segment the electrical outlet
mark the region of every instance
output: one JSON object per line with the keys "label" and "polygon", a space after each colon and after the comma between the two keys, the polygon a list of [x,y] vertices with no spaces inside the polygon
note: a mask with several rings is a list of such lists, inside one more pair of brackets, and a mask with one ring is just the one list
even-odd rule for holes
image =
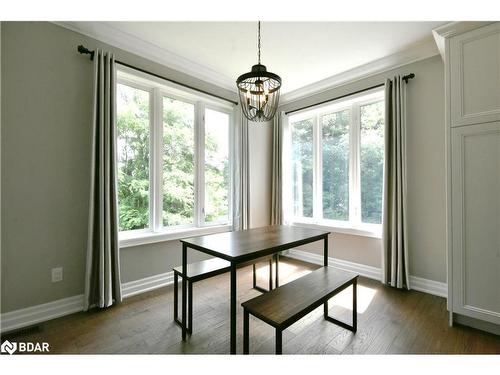
{"label": "electrical outlet", "polygon": [[63,267],[56,267],[58,268],[54,268],[51,270],[52,282],[58,282],[63,280]]}

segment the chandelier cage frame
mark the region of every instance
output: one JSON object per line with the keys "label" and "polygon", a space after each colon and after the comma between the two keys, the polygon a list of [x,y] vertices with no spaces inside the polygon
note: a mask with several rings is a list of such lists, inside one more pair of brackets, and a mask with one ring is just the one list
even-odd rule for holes
{"label": "chandelier cage frame", "polygon": [[280,90],[282,82],[281,78],[277,74],[267,71],[266,66],[262,65],[260,59],[261,54],[260,49],[260,20],[258,26],[258,64],[253,65],[250,72],[240,75],[236,81],[238,89],[239,98],[243,113],[248,120],[256,122],[265,122],[270,120],[275,116],[279,103]]}

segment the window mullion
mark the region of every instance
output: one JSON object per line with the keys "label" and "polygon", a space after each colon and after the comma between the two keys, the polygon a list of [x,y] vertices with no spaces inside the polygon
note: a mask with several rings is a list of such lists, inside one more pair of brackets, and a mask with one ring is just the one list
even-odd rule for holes
{"label": "window mullion", "polygon": [[350,151],[350,173],[351,177],[350,198],[350,204],[349,221],[354,225],[358,225],[360,222],[360,177],[359,168],[360,166],[359,161],[360,139],[360,126],[359,105],[355,103],[351,106],[350,143],[351,144]]}
{"label": "window mullion", "polygon": [[194,222],[197,227],[204,225],[205,219],[205,187],[204,176],[205,154],[205,107],[203,102],[199,101],[194,105],[196,106],[195,115],[195,191],[195,209],[194,216],[195,214]]}
{"label": "window mullion", "polygon": [[322,131],[319,120],[319,115],[314,116],[313,129],[313,188],[314,192],[313,199],[313,215],[314,221],[319,222],[322,218],[322,158],[322,147],[321,143]]}
{"label": "window mullion", "polygon": [[151,153],[153,162],[152,175],[152,215],[152,225],[153,231],[157,232],[161,230],[162,225],[163,199],[162,195],[163,169],[163,123],[162,114],[163,110],[162,105],[162,96],[159,89],[155,88],[153,91],[153,116],[152,137],[153,141],[151,142],[152,146]]}
{"label": "window mullion", "polygon": [[155,163],[156,165],[154,149],[155,150],[155,125],[154,98],[154,91],[150,91],[149,94],[149,203],[149,229],[154,232],[155,231],[154,218],[155,196],[156,192],[155,185]]}

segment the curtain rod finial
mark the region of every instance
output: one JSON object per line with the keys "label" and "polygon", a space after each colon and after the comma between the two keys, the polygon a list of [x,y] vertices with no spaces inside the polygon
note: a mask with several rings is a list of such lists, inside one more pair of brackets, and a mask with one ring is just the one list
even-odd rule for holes
{"label": "curtain rod finial", "polygon": [[409,83],[408,82],[409,79],[413,79],[415,76],[415,74],[414,73],[410,73],[410,74],[403,76],[403,81],[404,79],[405,83]]}
{"label": "curtain rod finial", "polygon": [[82,45],[78,45],[77,49],[80,54],[90,54],[90,59],[93,60],[95,51],[92,51],[87,48],[86,47]]}

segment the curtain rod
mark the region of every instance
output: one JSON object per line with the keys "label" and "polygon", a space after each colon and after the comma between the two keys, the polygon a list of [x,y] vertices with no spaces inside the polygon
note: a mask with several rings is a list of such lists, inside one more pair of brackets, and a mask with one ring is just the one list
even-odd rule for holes
{"label": "curtain rod", "polygon": [[[160,75],[137,67],[131,65],[117,60],[116,63],[121,65],[153,76],[170,82],[192,90],[214,97],[231,103],[238,106],[238,102],[226,98],[185,84]],[[91,50],[82,45],[78,45],[77,49],[80,54],[89,54],[92,61],[96,52]]]}
{"label": "curtain rod", "polygon": [[[285,112],[285,115],[296,112],[313,107],[323,104],[324,104],[353,95],[374,89],[386,85],[383,83],[376,85],[343,95],[330,99],[325,100],[314,104],[309,105],[296,109]],[[414,72],[404,76],[402,78],[407,84],[409,79],[413,79],[415,76]]]}

